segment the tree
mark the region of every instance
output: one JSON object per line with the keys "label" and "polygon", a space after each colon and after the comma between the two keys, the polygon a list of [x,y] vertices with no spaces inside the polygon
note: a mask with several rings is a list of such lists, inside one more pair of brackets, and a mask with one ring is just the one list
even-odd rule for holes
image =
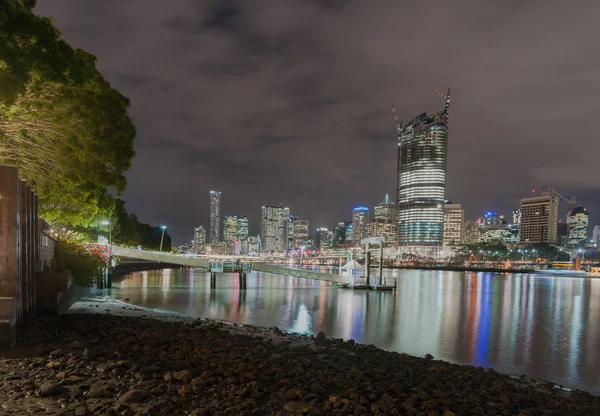
{"label": "tree", "polygon": [[79,49],[73,49],[60,38],[60,33],[52,25],[50,20],[36,16],[31,12],[35,1],[0,0],[0,75],[3,84],[10,82],[11,87],[0,94],[0,162],[15,164],[40,197],[40,210],[44,218],[53,225],[91,226],[112,215],[116,204],[108,191],[113,190],[118,197],[126,187],[125,174],[134,155],[133,144],[135,129],[127,111],[129,100],[111,87],[95,67],[95,57]]}

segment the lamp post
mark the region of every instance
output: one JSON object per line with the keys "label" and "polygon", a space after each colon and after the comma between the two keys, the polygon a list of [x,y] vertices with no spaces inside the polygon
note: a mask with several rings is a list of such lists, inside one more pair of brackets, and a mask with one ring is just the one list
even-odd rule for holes
{"label": "lamp post", "polygon": [[299,268],[303,267],[302,266],[302,258],[305,247],[306,246],[301,246],[300,249],[301,250],[300,255],[300,259]]}
{"label": "lamp post", "polygon": [[162,248],[164,236],[165,230],[168,228],[164,225],[160,227],[162,229],[162,233],[161,238],[159,252],[162,252]]}
{"label": "lamp post", "polygon": [[112,256],[112,224],[109,220],[105,220],[101,223],[109,228],[109,256],[108,260],[107,279],[107,285],[110,289],[112,285],[111,278]]}

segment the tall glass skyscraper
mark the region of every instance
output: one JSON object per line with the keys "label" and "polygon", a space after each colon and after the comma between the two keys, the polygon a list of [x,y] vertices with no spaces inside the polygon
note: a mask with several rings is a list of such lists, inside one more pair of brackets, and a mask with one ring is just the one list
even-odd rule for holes
{"label": "tall glass skyscraper", "polygon": [[261,230],[262,252],[282,251],[287,249],[287,229],[289,225],[290,212],[289,208],[280,206],[262,206]]}
{"label": "tall glass skyscraper", "polygon": [[440,246],[443,241],[443,225],[446,182],[447,152],[448,117],[450,98],[450,91],[448,90],[444,111],[430,115],[423,113],[410,122],[403,128],[398,129],[398,168],[397,172],[398,236],[398,244],[402,246]]}
{"label": "tall glass skyscraper", "polygon": [[220,240],[220,206],[221,192],[217,191],[210,191],[210,227],[209,232],[210,240],[209,238],[210,243],[218,243]]}

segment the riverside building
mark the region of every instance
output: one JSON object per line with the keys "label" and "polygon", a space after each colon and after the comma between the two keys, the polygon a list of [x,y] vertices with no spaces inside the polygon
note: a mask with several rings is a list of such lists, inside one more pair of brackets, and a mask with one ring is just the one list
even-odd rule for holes
{"label": "riverside building", "polygon": [[263,252],[282,251],[287,249],[287,231],[289,224],[290,211],[289,208],[280,206],[263,206],[261,213],[261,238],[262,250]]}
{"label": "riverside building", "polygon": [[220,210],[221,192],[217,191],[210,191],[210,221],[209,225],[210,239],[209,238],[210,243],[218,243],[220,240]]}
{"label": "riverside building", "polygon": [[398,234],[398,246],[411,246],[416,248],[441,246],[443,241],[444,206],[446,187],[448,120],[448,116],[450,100],[450,91],[448,91],[443,111],[430,115],[423,113],[398,130],[397,174]]}
{"label": "riverside building", "polygon": [[464,211],[460,204],[445,203],[444,208],[443,238],[443,247],[451,246],[455,246],[463,244],[464,238]]}
{"label": "riverside building", "polygon": [[355,244],[359,244],[365,235],[365,229],[366,225],[369,221],[369,208],[364,206],[360,206],[353,209],[352,221],[353,237],[353,241]]}
{"label": "riverside building", "polygon": [[521,212],[519,232],[519,244],[543,243],[556,244],[558,241],[558,214],[559,202],[558,197],[548,191],[544,191],[539,197],[530,197],[521,199]]}

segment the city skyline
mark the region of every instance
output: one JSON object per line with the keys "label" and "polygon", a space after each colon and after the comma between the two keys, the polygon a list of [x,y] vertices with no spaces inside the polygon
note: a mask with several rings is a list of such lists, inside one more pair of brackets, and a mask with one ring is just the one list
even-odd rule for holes
{"label": "city skyline", "polygon": [[[129,185],[123,198],[144,223],[166,224],[176,243],[190,240],[191,225],[208,223],[205,194],[214,188],[228,195],[220,210],[248,215],[252,228],[260,223],[260,205],[282,203],[311,221],[311,236],[317,223],[333,227],[354,205],[374,206],[385,192],[395,196],[396,144],[394,122],[388,105],[393,99],[400,119],[408,120],[421,112],[438,111],[440,100],[434,90],[451,87],[453,95],[446,198],[462,205],[468,218],[477,218],[487,210],[509,214],[532,189],[551,186],[587,207],[591,225],[599,223],[600,201],[595,157],[599,144],[588,131],[595,131],[591,114],[599,104],[592,86],[600,75],[585,68],[598,68],[597,56],[582,51],[595,50],[594,16],[600,13],[600,5],[592,3],[573,9],[560,2],[524,6],[514,13],[496,4],[438,4],[433,14],[427,4],[412,4],[408,14],[401,4],[355,2],[296,4],[259,14],[253,4],[232,2],[195,4],[183,1],[167,9],[149,0],[143,10],[131,5],[60,0],[38,3],[35,12],[54,18],[66,41],[97,56],[97,65],[110,83],[131,99],[131,113],[137,128],[136,157],[127,176]],[[420,30],[413,16],[426,16],[431,26],[429,36],[413,36]],[[185,50],[205,50],[215,43],[222,46],[218,55],[190,54]],[[315,22],[325,29],[317,35],[304,27]],[[442,38],[446,44],[441,53],[433,40]],[[136,29],[131,31],[131,16],[136,15]],[[565,152],[567,145],[584,151]]]}

